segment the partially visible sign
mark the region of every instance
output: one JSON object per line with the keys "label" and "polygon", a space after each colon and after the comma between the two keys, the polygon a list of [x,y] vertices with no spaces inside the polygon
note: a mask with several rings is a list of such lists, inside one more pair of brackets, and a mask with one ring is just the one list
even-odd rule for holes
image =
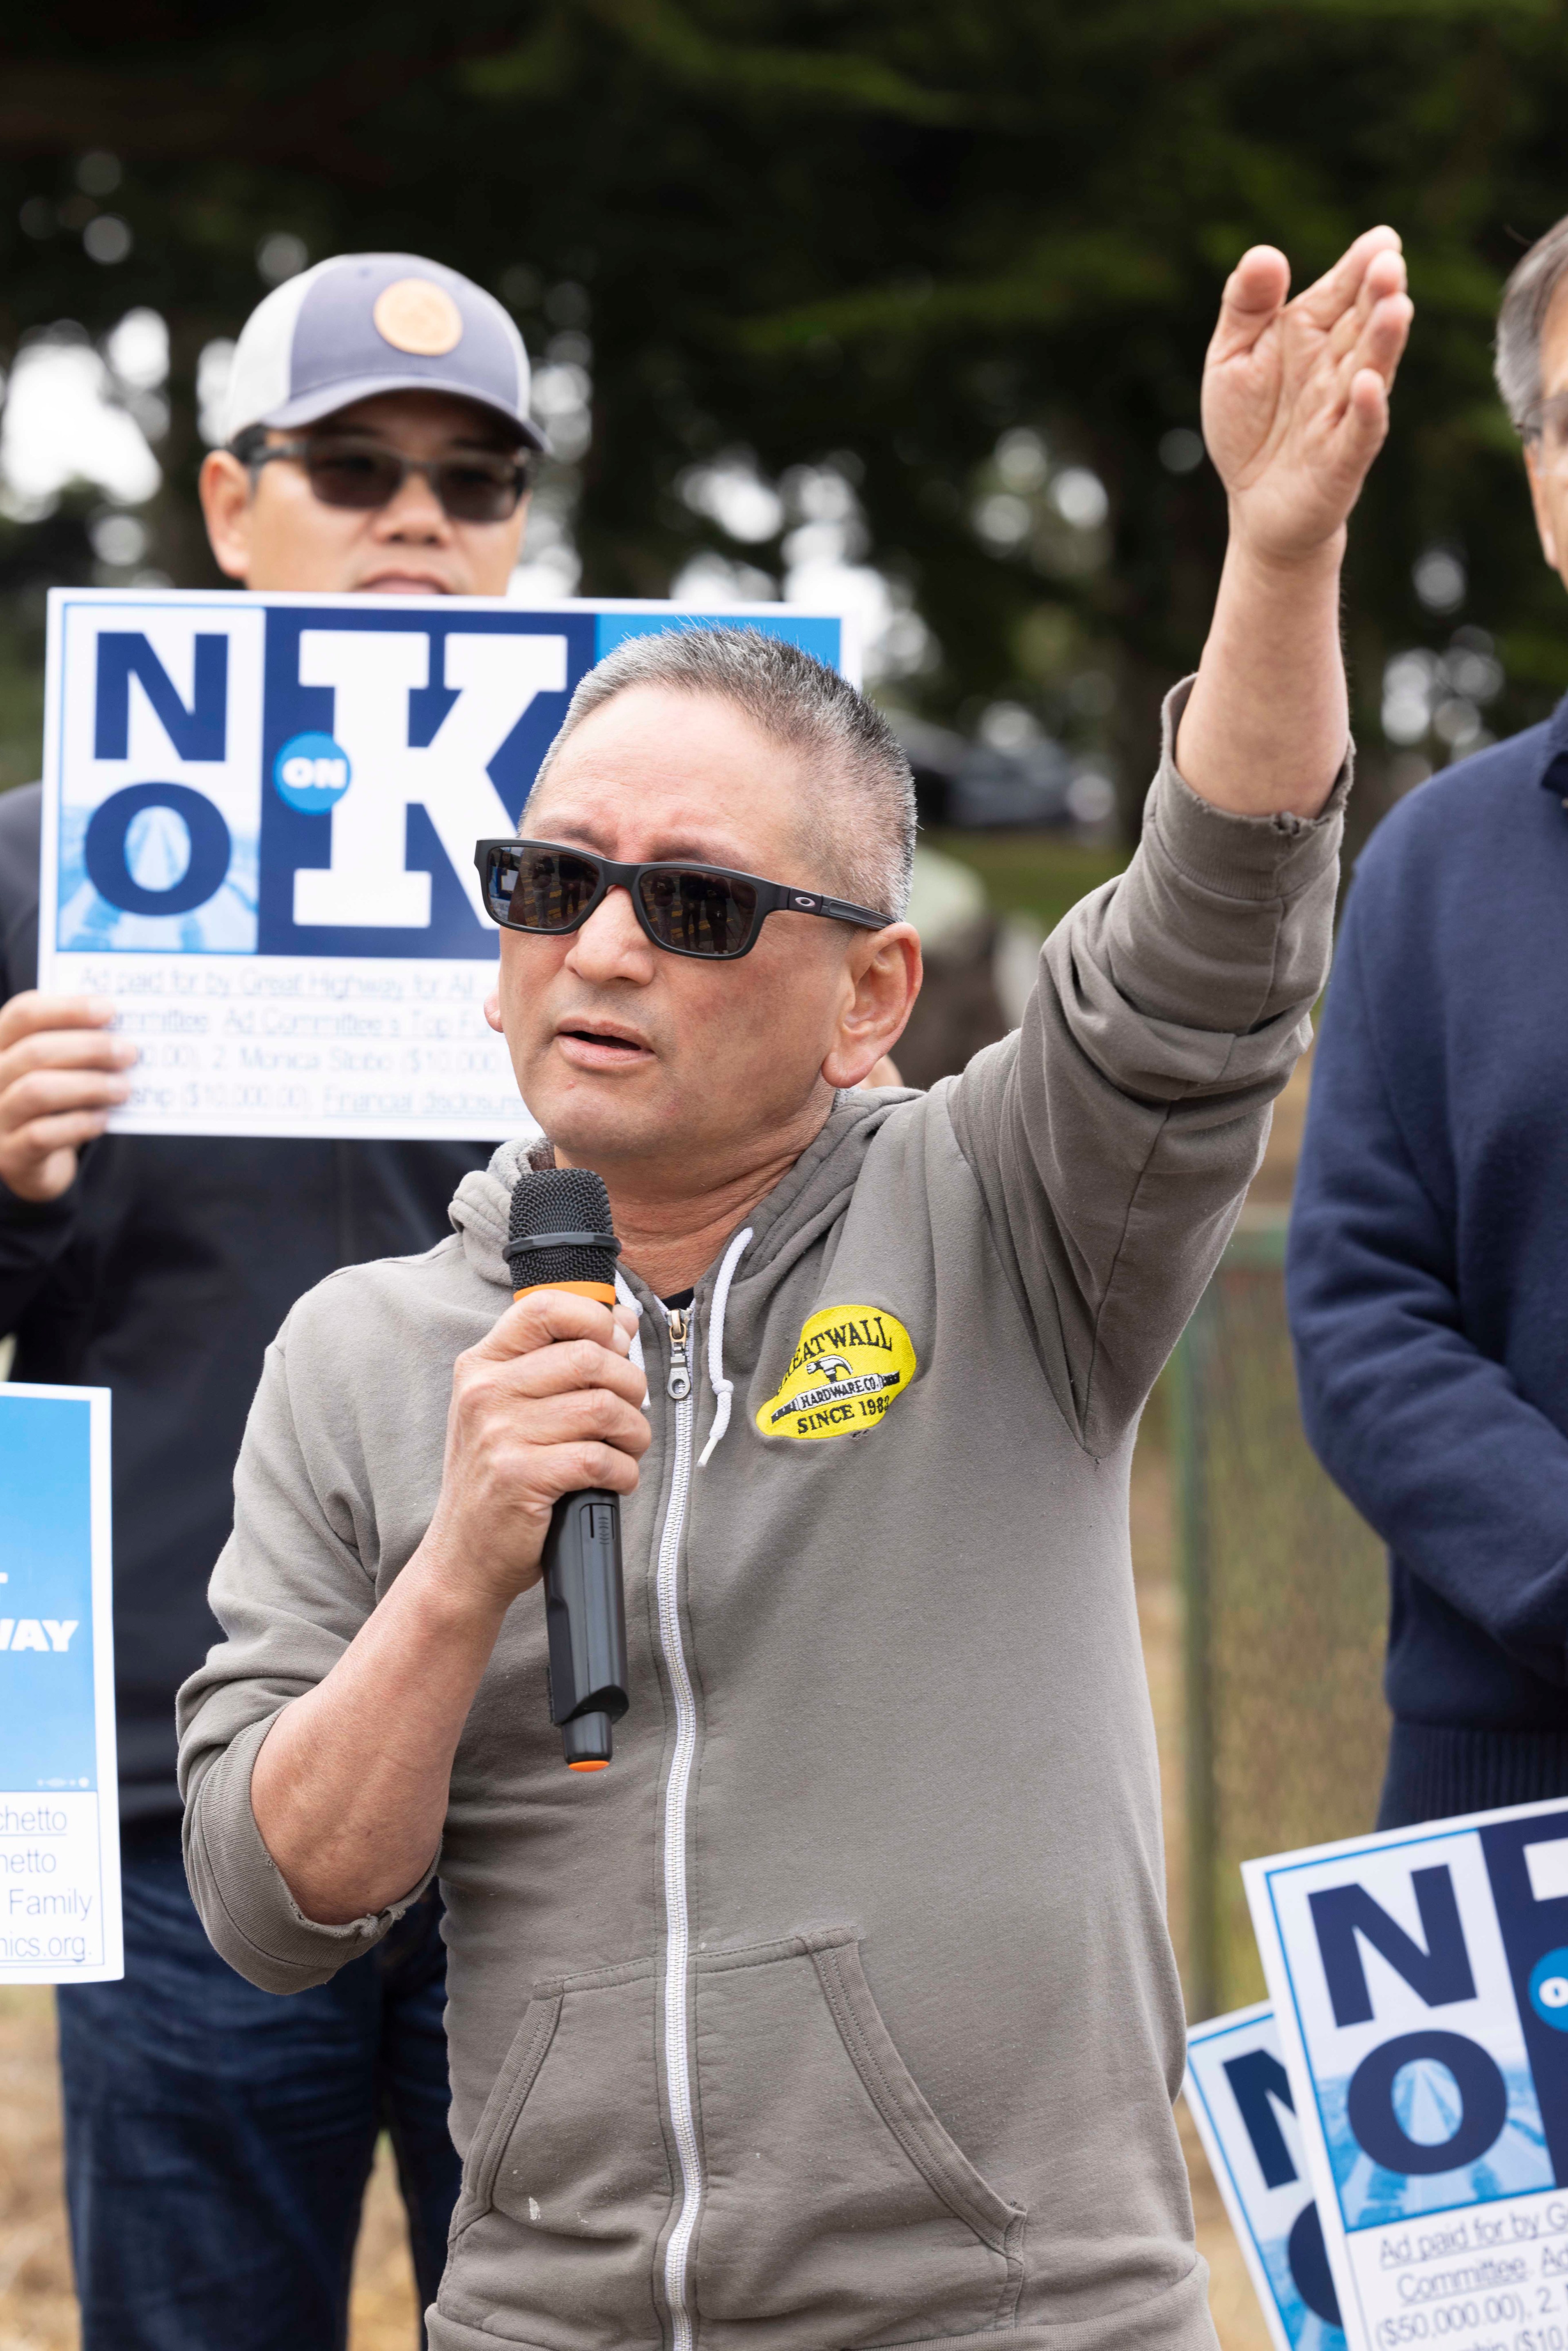
{"label": "partially visible sign", "polygon": [[1315,2201],[1309,2186],[1293,2099],[1270,2010],[1265,2002],[1191,2028],[1184,2092],[1251,2276],[1276,2351],[1344,2351],[1345,2342]]}
{"label": "partially visible sign", "polygon": [[120,1907],[110,1586],[109,1390],[0,1383],[0,1983],[62,1983],[114,1980],[123,1974]]}
{"label": "partially visible sign", "polygon": [[515,831],[540,762],[581,676],[625,638],[675,627],[751,626],[782,636],[852,675],[844,622],[777,604],[701,615],[664,605],[568,603],[533,610],[507,601],[58,590],[50,593],[39,959],[42,987],[110,995],[141,1052],[131,1101],[110,1122],[119,1132],[500,1138],[530,1132],[503,1043],[483,1019],[497,951],[472,861],[476,841]]}
{"label": "partially visible sign", "polygon": [[1479,1814],[1246,1864],[1243,1871],[1347,2338],[1360,2351],[1441,2343],[1457,2351],[1563,2351],[1568,2345],[1568,1802]]}

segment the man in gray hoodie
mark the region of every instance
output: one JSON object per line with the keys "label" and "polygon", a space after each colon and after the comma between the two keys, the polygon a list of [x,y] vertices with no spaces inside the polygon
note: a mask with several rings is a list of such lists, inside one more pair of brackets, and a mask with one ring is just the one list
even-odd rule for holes
{"label": "man in gray hoodie", "polygon": [[[913,831],[908,768],[871,706],[790,647],[737,632],[633,642],[584,682],[528,807],[530,847],[507,851],[498,1021],[554,1161],[602,1174],[624,1247],[622,1305],[543,1290],[511,1304],[504,1250],[517,1146],[459,1187],[451,1238],[425,1255],[339,1272],[298,1304],[269,1353],[236,1476],[236,1523],[211,1593],[226,1637],[181,1696],[187,1864],[208,1932],[235,1967],[277,1991],[316,1983],[375,1943],[438,1868],[447,1909],[454,2129],[465,2166],[431,2344],[467,2351],[505,2340],[547,2351],[822,2351],[1004,2335],[1021,2351],[1213,2344],[1169,2101],[1182,2069],[1182,2007],[1165,1928],[1155,1765],[1128,1568],[1126,1475],[1139,1408],[1228,1237],[1325,971],[1348,737],[1336,591],[1345,519],[1378,444],[1409,312],[1396,237],[1380,230],[1292,304],[1282,256],[1255,248],[1229,280],[1205,378],[1205,430],[1232,500],[1232,544],[1199,676],[1173,701],[1142,842],[1125,875],[1080,905],[1048,942],[1023,1028],[927,1095],[853,1091],[898,1035],[918,985],[918,942],[900,920]],[[608,1771],[569,1773],[544,1704],[540,1546],[557,1498],[591,1485],[622,1493],[632,1700]],[[705,866],[702,890],[636,868]]]}

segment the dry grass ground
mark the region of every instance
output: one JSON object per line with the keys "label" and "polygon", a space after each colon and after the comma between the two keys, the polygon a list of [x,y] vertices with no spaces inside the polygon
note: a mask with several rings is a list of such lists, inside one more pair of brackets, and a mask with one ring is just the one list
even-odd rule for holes
{"label": "dry grass ground", "polygon": [[[78,2351],[78,2336],[60,2189],[60,2139],[52,1992],[0,1988],[0,2351]],[[383,2145],[368,2199],[354,2280],[350,2351],[411,2351],[415,2340],[416,2303],[407,2239],[388,2148]]]}
{"label": "dry grass ground", "polygon": [[[0,2351],[77,2351],[78,2339],[59,2185],[59,2121],[53,2053],[53,1998],[47,1991],[0,1991]],[[1172,1928],[1179,1954],[1186,1932],[1182,1807],[1182,1698],[1179,1603],[1175,1571],[1170,1463],[1161,1400],[1157,1395],[1140,1442],[1133,1482],[1132,1534],[1140,1619],[1162,1761]],[[371,2183],[355,2274],[350,2351],[410,2351],[415,2340],[415,2297],[402,2210],[385,2147]],[[1223,2351],[1269,2351],[1269,2337],[1205,2158],[1183,2108],[1180,2118],[1192,2182],[1199,2246],[1211,2266],[1211,2304]],[[1272,1205],[1287,1202],[1306,1088],[1298,1081],[1281,1103],[1274,1139],[1255,1197]]]}

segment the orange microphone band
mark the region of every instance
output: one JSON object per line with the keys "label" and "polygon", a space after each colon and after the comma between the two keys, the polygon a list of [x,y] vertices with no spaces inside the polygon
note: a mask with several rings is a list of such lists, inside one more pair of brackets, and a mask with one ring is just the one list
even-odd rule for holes
{"label": "orange microphone band", "polygon": [[589,1280],[562,1280],[537,1283],[514,1290],[514,1302],[540,1289],[550,1288],[591,1298],[613,1307],[616,1301],[616,1292],[612,1285]]}

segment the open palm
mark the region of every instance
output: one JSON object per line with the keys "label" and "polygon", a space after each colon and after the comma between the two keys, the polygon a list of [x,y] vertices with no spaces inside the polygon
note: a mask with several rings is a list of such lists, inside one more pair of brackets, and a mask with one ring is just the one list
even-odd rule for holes
{"label": "open palm", "polygon": [[1309,555],[1342,529],[1387,431],[1389,392],[1413,317],[1397,235],[1389,227],[1364,232],[1323,277],[1289,302],[1289,266],[1282,253],[1258,246],[1244,255],[1227,283],[1203,380],[1202,412],[1206,444],[1229,495],[1233,530],[1260,553],[1284,561]]}

